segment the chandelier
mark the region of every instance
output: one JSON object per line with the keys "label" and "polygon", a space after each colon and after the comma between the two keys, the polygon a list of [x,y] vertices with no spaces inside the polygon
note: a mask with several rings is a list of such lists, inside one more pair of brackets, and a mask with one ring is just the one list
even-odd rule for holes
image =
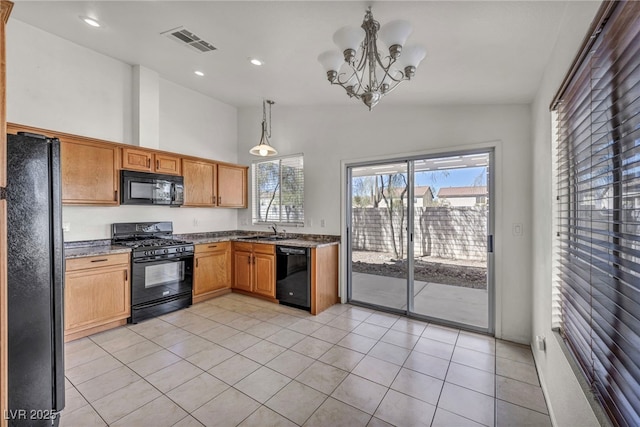
{"label": "chandelier", "polygon": [[[334,34],[333,40],[342,52],[328,51],[319,55],[318,59],[325,69],[329,82],[343,87],[349,96],[363,101],[370,110],[386,95],[396,88],[400,83],[413,77],[419,64],[426,57],[426,48],[416,45],[403,47],[412,30],[410,23],[403,20],[392,21],[382,26],[374,19],[370,6],[366,13],[361,27],[343,27]],[[378,41],[388,48],[388,56],[382,56],[378,49]]]}
{"label": "chandelier", "polygon": [[[271,107],[275,102],[271,100],[263,100],[263,110],[262,129],[261,138],[259,144],[250,149],[249,153],[253,155],[264,156],[272,156],[277,154],[277,150],[270,145],[268,140],[271,136]],[[266,107],[267,103],[269,106],[269,120],[267,121],[266,111]]]}

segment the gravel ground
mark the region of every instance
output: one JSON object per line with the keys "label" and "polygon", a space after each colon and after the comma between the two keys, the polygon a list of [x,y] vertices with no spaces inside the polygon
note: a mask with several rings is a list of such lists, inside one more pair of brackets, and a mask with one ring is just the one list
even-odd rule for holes
{"label": "gravel ground", "polygon": [[[414,280],[481,289],[486,289],[487,273],[486,262],[478,261],[455,260],[432,257],[417,257],[414,262]],[[406,259],[396,260],[391,253],[363,251],[352,251],[352,270],[356,272],[401,278],[406,277]]]}

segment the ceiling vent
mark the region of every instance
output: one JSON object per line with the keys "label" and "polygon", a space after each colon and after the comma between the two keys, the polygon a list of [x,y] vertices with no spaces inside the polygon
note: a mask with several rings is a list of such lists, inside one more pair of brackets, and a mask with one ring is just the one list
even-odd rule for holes
{"label": "ceiling vent", "polygon": [[212,51],[217,49],[213,45],[203,40],[199,37],[193,33],[183,27],[179,27],[160,33],[163,35],[191,49],[201,53]]}

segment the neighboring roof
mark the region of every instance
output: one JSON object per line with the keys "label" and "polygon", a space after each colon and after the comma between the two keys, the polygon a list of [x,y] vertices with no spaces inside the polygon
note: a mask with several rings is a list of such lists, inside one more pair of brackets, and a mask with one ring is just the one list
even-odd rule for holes
{"label": "neighboring roof", "polygon": [[477,196],[482,196],[487,195],[487,186],[466,186],[464,187],[444,187],[439,189],[438,194],[438,198],[464,197]]}
{"label": "neighboring roof", "polygon": [[[415,186],[414,189],[414,197],[423,197],[429,191],[428,197],[434,198],[432,190],[430,186]],[[401,188],[392,188],[391,190],[394,197],[399,197],[401,193],[405,190],[405,186]],[[389,190],[385,187],[385,194],[389,195]],[[406,192],[405,195],[406,198]]]}
{"label": "neighboring roof", "polygon": [[433,192],[430,186],[416,186],[414,189],[414,195],[417,196],[422,196],[426,195],[432,199],[434,198]]}

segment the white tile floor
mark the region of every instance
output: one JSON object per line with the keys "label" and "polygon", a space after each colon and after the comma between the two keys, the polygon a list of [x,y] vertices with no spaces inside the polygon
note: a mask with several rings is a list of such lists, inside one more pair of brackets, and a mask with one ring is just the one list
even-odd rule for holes
{"label": "white tile floor", "polygon": [[530,349],[481,335],[460,331],[348,305],[336,305],[318,316],[237,294],[230,294],[162,317],[116,329],[66,344],[67,404],[60,421],[63,427],[116,426],[389,426],[551,426]]}

